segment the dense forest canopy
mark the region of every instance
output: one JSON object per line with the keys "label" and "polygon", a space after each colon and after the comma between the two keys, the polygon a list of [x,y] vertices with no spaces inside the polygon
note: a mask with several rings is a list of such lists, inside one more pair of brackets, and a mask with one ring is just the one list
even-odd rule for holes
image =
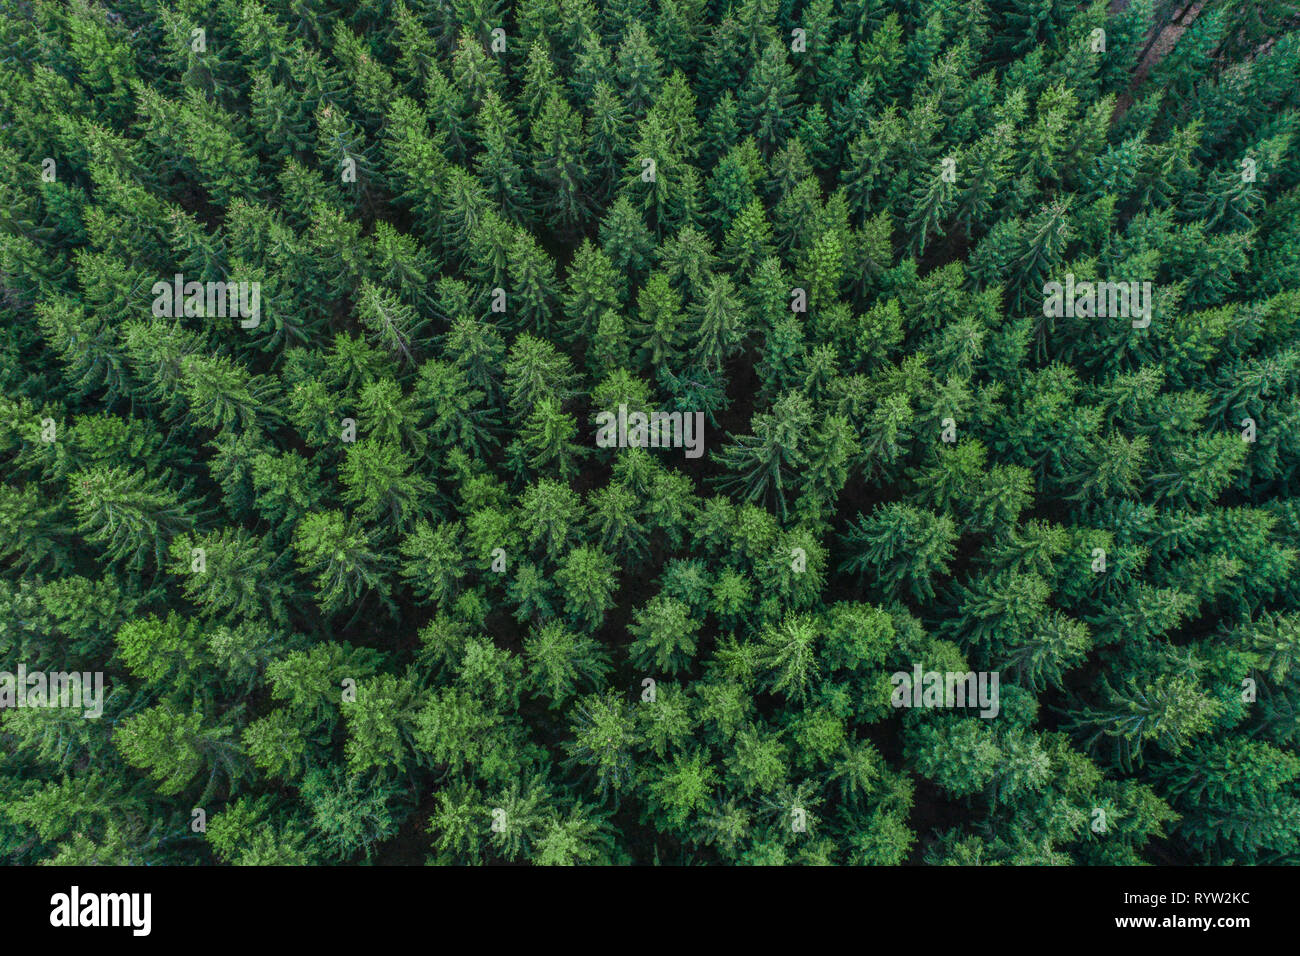
{"label": "dense forest canopy", "polygon": [[[1079,864],[1300,862],[1300,7],[1294,0],[473,0],[6,0],[0,34],[0,858],[8,863]],[[88,706],[59,707],[55,675]]]}

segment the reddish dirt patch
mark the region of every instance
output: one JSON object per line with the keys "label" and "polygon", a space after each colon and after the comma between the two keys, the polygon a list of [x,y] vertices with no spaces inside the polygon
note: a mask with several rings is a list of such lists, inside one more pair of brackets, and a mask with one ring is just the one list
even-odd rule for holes
{"label": "reddish dirt patch", "polygon": [[[1177,41],[1196,19],[1207,0],[1193,0],[1175,10],[1170,20],[1157,28],[1148,36],[1146,45],[1133,74],[1129,91],[1119,97],[1112,121],[1119,119],[1133,103],[1133,92],[1145,79],[1150,72],[1173,48]],[[1130,0],[1114,0],[1110,6],[1111,13],[1118,12],[1128,7]]]}

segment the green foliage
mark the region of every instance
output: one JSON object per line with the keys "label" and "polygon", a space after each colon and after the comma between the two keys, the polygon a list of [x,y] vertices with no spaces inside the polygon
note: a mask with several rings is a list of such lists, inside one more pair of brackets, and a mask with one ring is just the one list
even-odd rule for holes
{"label": "green foliage", "polygon": [[[322,865],[426,859],[433,864],[1250,864],[1300,862],[1300,348],[1300,83],[1295,2],[1193,4],[1158,38],[1172,4],[974,0],[390,2],[30,3],[8,4],[0,36],[0,670],[102,676],[101,718],[67,706],[0,708],[0,860],[11,864]],[[257,283],[258,321],[212,305],[241,301],[238,283]],[[214,284],[166,309],[175,281]],[[206,835],[187,829],[195,806],[209,811]],[[201,11],[207,48],[189,42]]]}

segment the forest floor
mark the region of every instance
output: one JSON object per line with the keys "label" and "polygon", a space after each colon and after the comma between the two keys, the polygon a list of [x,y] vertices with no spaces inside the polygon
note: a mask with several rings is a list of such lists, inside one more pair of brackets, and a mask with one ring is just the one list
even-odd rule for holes
{"label": "forest floor", "polygon": [[[1193,0],[1177,10],[1171,20],[1148,37],[1145,49],[1133,74],[1130,90],[1119,97],[1112,120],[1118,120],[1133,103],[1132,91],[1142,83],[1154,67],[1170,52],[1186,30],[1193,24],[1208,0]],[[1121,11],[1129,6],[1131,0],[1113,0],[1109,8],[1112,13]]]}

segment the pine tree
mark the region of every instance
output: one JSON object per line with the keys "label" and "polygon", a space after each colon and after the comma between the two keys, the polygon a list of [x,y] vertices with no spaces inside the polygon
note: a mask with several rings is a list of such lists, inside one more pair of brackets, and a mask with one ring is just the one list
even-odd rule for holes
{"label": "pine tree", "polygon": [[121,466],[113,467],[99,466],[79,473],[71,477],[72,506],[78,520],[78,529],[90,541],[102,545],[105,557],[113,563],[122,562],[130,569],[142,569],[147,558],[152,556],[155,568],[161,566],[166,548],[174,535],[190,527],[192,520],[190,509],[180,494],[168,487],[162,478],[148,476]]}
{"label": "pine tree", "polygon": [[329,613],[356,602],[367,592],[373,590],[384,600],[387,596],[388,587],[384,578],[386,563],[383,557],[374,552],[372,542],[355,520],[346,517],[339,511],[312,512],[302,519],[294,533],[293,546],[299,565],[306,574],[314,575],[315,597],[322,610]]}

